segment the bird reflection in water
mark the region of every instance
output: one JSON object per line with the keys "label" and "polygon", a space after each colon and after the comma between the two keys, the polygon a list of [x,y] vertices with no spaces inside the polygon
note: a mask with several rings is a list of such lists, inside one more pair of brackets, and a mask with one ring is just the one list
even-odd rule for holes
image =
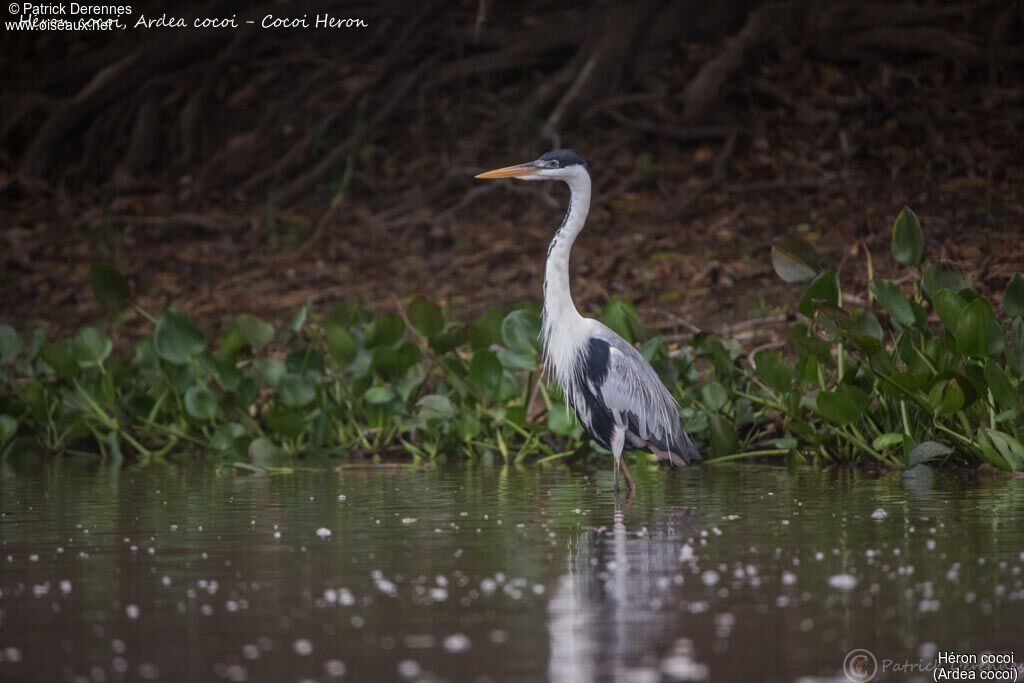
{"label": "bird reflection in water", "polygon": [[565,572],[560,578],[547,610],[550,652],[548,679],[562,683],[580,683],[605,680],[660,680],[665,673],[670,680],[705,680],[709,669],[693,658],[693,642],[686,638],[685,614],[677,608],[684,581],[680,569],[680,553],[689,536],[694,535],[694,521],[688,512],[678,509],[666,513],[670,517],[651,534],[646,527],[631,528],[627,525],[632,497],[623,504],[615,503],[611,527],[585,528],[569,540]]}

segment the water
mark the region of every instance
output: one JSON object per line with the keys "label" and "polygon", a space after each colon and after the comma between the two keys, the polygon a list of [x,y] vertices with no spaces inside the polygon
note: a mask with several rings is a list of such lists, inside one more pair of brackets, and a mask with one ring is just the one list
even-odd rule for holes
{"label": "water", "polygon": [[610,472],[542,466],[515,468],[467,464],[298,471],[291,475],[259,476],[199,465],[116,468],[74,459],[0,470],[0,681],[555,681],[844,681],[843,658],[856,647],[872,651],[879,668],[874,680],[930,680],[937,653],[1014,652],[1008,671],[1024,657],[1024,481],[1000,478],[817,471],[739,465],[671,470],[632,468],[642,489],[633,501],[613,502]]}

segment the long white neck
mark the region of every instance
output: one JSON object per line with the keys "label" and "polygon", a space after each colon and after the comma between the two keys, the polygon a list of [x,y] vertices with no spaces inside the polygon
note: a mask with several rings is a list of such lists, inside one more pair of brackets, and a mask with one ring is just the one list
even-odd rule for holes
{"label": "long white neck", "polygon": [[569,207],[561,225],[550,243],[546,265],[544,286],[543,333],[545,357],[548,372],[552,373],[564,389],[571,380],[575,357],[582,345],[588,342],[585,321],[576,308],[571,296],[569,276],[569,261],[571,249],[576,238],[584,226],[590,205],[591,195],[591,180],[588,172],[579,166],[577,171],[566,179],[570,192]]}

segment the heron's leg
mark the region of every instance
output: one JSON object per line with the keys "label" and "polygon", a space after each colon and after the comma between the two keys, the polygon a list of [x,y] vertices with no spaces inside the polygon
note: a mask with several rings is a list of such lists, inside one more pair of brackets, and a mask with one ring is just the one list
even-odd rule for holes
{"label": "heron's leg", "polygon": [[611,448],[614,460],[614,490],[617,495],[620,489],[619,477],[619,473],[622,463],[622,455],[625,438],[625,430],[620,426],[616,426],[613,431],[611,439]]}
{"label": "heron's leg", "polygon": [[624,456],[620,460],[622,470],[626,480],[629,491],[631,494],[636,492],[637,486],[629,471]]}

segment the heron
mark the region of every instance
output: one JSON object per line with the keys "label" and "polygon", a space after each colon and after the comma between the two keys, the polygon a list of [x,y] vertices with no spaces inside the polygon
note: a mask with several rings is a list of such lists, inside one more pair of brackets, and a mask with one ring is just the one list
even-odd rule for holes
{"label": "heron", "polygon": [[650,451],[661,461],[676,465],[684,465],[701,459],[700,453],[681,426],[678,404],[652,367],[636,348],[601,322],[581,316],[571,296],[569,266],[571,248],[584,226],[590,207],[592,182],[589,166],[579,154],[569,149],[556,149],[531,162],[500,168],[476,175],[478,179],[512,178],[529,181],[555,180],[565,182],[570,190],[568,208],[548,247],[543,290],[542,337],[545,367],[558,383],[588,435],[614,455],[614,492],[620,491],[620,471],[625,478],[631,494],[636,491],[636,484],[623,457],[624,448]]}

